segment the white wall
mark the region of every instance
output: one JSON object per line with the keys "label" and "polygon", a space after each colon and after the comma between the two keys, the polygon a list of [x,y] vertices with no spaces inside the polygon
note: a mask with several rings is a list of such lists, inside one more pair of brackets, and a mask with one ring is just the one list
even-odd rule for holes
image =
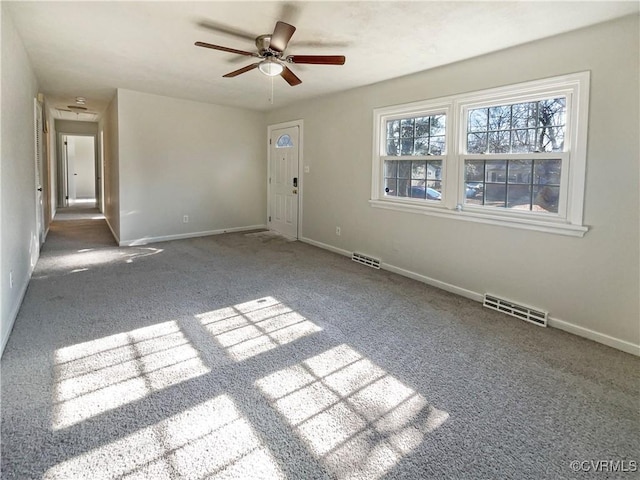
{"label": "white wall", "polygon": [[[1,7],[1,95],[0,100],[1,120],[0,137],[2,141],[0,149],[1,180],[0,199],[0,286],[1,290],[0,349],[3,350],[12,327],[38,255],[38,233],[36,229],[34,142],[34,98],[37,94],[37,82],[22,42],[3,3]],[[13,288],[9,283],[9,274],[13,271]]]}
{"label": "white wall", "polygon": [[[303,118],[305,127],[304,157],[311,173],[304,174],[303,237],[348,251],[360,251],[380,258],[386,263],[479,294],[489,292],[550,311],[551,324],[640,355],[639,268],[639,95],[639,38],[638,15],[409,76],[302,103],[268,114],[268,124]],[[372,150],[372,109],[586,70],[591,70],[590,114],[584,222],[591,229],[582,239],[373,208],[367,203],[370,197]],[[342,236],[335,236],[335,226],[341,226]]]}
{"label": "white wall", "polygon": [[103,115],[98,127],[99,132],[98,137],[103,139],[103,143],[102,147],[104,152],[103,164],[104,174],[104,190],[105,218],[117,242],[120,242],[120,214],[119,191],[119,149],[118,126],[118,97],[117,92]]}
{"label": "white wall", "polygon": [[[120,242],[125,244],[190,236],[225,230],[264,226],[266,221],[266,150],[264,114],[246,110],[184,100],[118,89],[118,125],[120,192]],[[183,223],[183,215],[189,215],[189,223]]]}

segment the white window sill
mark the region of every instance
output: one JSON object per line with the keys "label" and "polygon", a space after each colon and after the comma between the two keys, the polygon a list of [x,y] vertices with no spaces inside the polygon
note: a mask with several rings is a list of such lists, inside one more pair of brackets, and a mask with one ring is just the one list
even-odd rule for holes
{"label": "white window sill", "polygon": [[452,210],[437,204],[419,205],[394,201],[374,199],[368,201],[372,207],[398,211],[474,222],[513,228],[538,231],[568,236],[581,237],[589,230],[587,226],[569,224],[555,219],[525,218],[474,211]]}

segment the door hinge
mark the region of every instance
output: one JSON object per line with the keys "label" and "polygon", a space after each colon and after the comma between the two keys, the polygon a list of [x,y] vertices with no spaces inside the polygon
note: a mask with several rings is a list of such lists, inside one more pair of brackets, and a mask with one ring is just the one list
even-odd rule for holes
{"label": "door hinge", "polygon": [[69,196],[66,196],[65,199],[68,200],[69,200]]}
{"label": "door hinge", "polygon": [[269,177],[269,184],[271,184],[271,177]]}
{"label": "door hinge", "polygon": [[270,146],[272,144],[272,140],[270,137],[269,142]]}
{"label": "door hinge", "polygon": [[271,216],[269,216],[268,219],[269,222],[271,222]]}

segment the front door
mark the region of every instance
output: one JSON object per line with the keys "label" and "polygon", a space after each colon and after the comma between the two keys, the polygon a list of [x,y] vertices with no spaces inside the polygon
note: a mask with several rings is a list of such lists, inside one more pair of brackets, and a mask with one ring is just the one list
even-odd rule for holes
{"label": "front door", "polygon": [[299,126],[277,129],[272,130],[270,141],[270,169],[269,173],[270,207],[268,223],[269,228],[290,238],[298,239],[298,195],[300,186],[299,181]]}

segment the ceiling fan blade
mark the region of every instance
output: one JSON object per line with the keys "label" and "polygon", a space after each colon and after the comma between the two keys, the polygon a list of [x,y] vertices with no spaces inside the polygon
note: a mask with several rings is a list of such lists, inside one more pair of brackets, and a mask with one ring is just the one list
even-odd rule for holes
{"label": "ceiling fan blade", "polygon": [[242,68],[226,74],[222,77],[229,78],[234,77],[247,72],[256,68],[257,68],[260,62],[258,62],[253,64],[246,66]]}
{"label": "ceiling fan blade", "polygon": [[295,27],[282,21],[277,21],[276,25],[270,41],[270,48],[278,52],[283,52],[286,48],[289,41],[293,35],[296,29]]}
{"label": "ceiling fan blade", "polygon": [[345,56],[329,55],[291,55],[286,58],[286,60],[293,63],[302,64],[311,64],[334,65],[344,65],[346,60]]}
{"label": "ceiling fan blade", "polygon": [[208,48],[227,52],[241,55],[250,56],[259,56],[255,53],[230,48],[216,45],[203,42],[195,42],[196,46]]}
{"label": "ceiling fan blade", "polygon": [[290,86],[295,86],[301,84],[302,82],[288,67],[284,66],[284,68],[281,74],[281,75]]}

